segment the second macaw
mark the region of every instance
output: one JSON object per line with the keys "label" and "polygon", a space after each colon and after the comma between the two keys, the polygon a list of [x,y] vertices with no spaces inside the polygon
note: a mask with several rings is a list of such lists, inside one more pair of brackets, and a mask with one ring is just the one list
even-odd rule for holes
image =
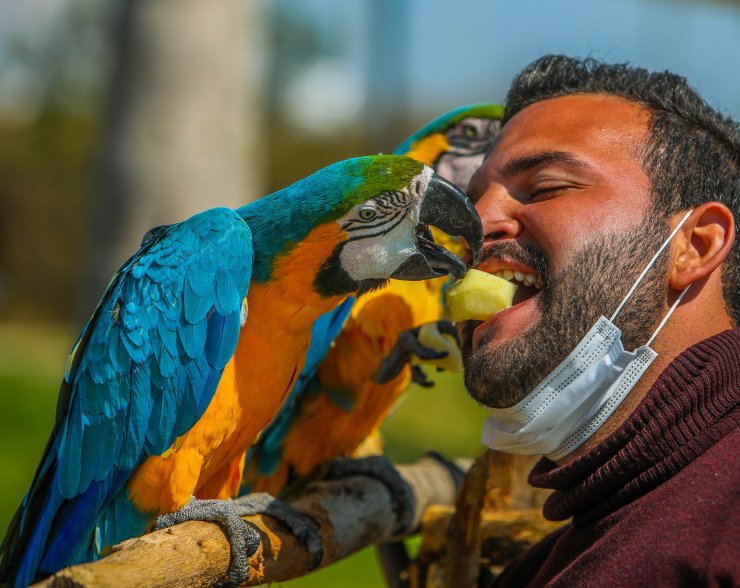
{"label": "second macaw", "polygon": [[[237,495],[246,451],[278,411],[304,365],[313,323],[348,297],[383,284],[390,277],[415,280],[466,271],[463,262],[426,238],[427,223],[482,245],[480,222],[471,203],[458,189],[412,158],[378,155],[336,163],[291,186],[237,210],[212,209],[176,225],[160,227],[148,233],[138,252],[118,271],[72,351],[60,390],[55,428],[30,489],[11,524],[0,551],[0,582],[25,587],[40,573],[52,573],[65,566],[98,558],[110,546],[146,531],[158,516],[174,511],[199,520],[220,520],[224,502],[198,499],[224,499]],[[240,550],[233,546],[230,580],[239,583],[246,578],[246,556],[257,548],[259,534],[238,519],[234,529],[244,534]]]}
{"label": "second macaw", "polygon": [[[340,308],[320,318],[315,325],[306,366],[291,394],[279,414],[248,454],[243,489],[285,496],[295,484],[300,486],[316,467],[336,457],[356,455],[379,451],[377,429],[409,384],[412,372],[409,366],[399,370],[395,377],[381,383],[375,380],[384,358],[390,354],[402,333],[423,324],[438,321],[442,316],[441,294],[447,280],[443,278],[420,282],[404,282],[392,280],[384,287],[369,293],[356,301],[349,299]],[[432,167],[463,190],[498,132],[504,111],[499,105],[481,104],[456,109],[433,120],[403,142],[394,153],[408,155]],[[452,250],[462,250],[456,242],[433,230],[435,240]],[[442,354],[428,354],[429,359]]]}

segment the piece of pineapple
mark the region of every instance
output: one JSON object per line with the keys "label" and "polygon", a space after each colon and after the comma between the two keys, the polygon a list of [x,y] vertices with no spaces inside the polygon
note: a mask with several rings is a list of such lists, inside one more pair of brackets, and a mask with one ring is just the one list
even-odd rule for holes
{"label": "piece of pineapple", "polygon": [[464,278],[451,286],[445,294],[445,300],[452,322],[471,320],[487,320],[500,311],[511,306],[517,287],[514,283],[497,276],[479,270],[469,269]]}

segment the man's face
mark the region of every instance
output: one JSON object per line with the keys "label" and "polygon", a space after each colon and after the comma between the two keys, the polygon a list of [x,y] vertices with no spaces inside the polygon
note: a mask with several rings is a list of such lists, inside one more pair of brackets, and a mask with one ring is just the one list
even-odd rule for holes
{"label": "man's face", "polygon": [[[648,111],[632,103],[605,95],[575,95],[535,103],[518,113],[506,124],[491,151],[471,181],[469,193],[481,217],[486,238],[478,269],[492,273],[508,270],[537,275],[540,287],[520,285],[513,306],[485,322],[469,321],[460,325],[468,391],[481,403],[497,407],[511,406],[521,400],[571,351],[600,315],[610,316],[665,237],[667,224],[652,214],[650,184],[641,164],[641,152],[647,133]],[[624,345],[629,350],[645,342],[663,307],[666,282],[664,261],[645,278],[616,323],[622,328]]]}

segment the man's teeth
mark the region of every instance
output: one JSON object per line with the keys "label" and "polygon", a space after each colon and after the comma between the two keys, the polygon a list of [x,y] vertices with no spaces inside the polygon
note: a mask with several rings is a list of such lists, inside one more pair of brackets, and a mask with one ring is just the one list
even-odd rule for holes
{"label": "man's teeth", "polygon": [[507,269],[503,270],[499,270],[493,274],[509,281],[516,281],[528,286],[533,286],[539,290],[543,288],[543,282],[537,274],[527,273]]}

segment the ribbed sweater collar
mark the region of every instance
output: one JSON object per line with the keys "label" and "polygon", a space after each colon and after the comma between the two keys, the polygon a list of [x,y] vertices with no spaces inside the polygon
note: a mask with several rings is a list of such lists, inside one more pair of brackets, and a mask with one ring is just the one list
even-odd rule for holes
{"label": "ribbed sweater collar", "polygon": [[698,343],[677,356],[662,373],[635,410],[615,432],[590,451],[562,467],[544,457],[534,468],[528,480],[532,486],[556,490],[545,502],[544,515],[551,520],[564,520],[574,516],[574,524],[579,525],[611,512],[646,493],[674,475],[740,424],[740,327],[721,333]]}

